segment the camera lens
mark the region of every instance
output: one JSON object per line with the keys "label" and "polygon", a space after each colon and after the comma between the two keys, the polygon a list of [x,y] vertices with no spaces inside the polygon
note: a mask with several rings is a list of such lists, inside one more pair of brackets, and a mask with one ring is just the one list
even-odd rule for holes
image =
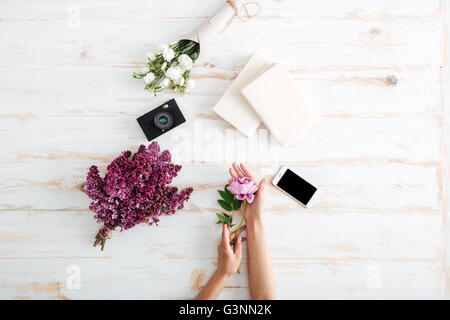
{"label": "camera lens", "polygon": [[173,118],[171,114],[169,112],[165,111],[160,111],[162,112],[157,113],[154,119],[156,127],[162,130],[167,130],[171,128],[173,124]]}

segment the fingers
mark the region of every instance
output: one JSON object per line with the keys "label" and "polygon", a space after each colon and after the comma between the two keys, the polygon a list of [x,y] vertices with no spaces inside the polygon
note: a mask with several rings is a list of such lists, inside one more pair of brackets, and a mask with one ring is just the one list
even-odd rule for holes
{"label": "fingers", "polygon": [[240,166],[240,168],[245,175],[246,176],[252,179],[253,180],[255,180],[251,173],[250,172],[245,165],[241,163]]}
{"label": "fingers", "polygon": [[261,199],[264,197],[265,185],[266,179],[264,178],[259,182],[258,189],[258,190],[256,194],[256,198]]}
{"label": "fingers", "polygon": [[[233,243],[233,242],[235,238],[237,230],[233,231],[235,232],[232,232],[230,236],[230,241],[229,243],[232,247]],[[240,235],[246,228],[245,224],[244,226],[241,227],[240,230],[238,237],[240,238],[241,237]],[[242,239],[240,240],[245,241],[245,239]]]}
{"label": "fingers", "polygon": [[234,178],[238,178],[238,176],[231,167],[229,170],[230,175]]}
{"label": "fingers", "polygon": [[[245,237],[239,236],[240,239],[241,237],[241,241],[244,242],[248,239]],[[232,246],[233,246],[233,240],[230,240],[230,241],[229,245]]]}
{"label": "fingers", "polygon": [[240,237],[238,237],[236,244],[235,255],[240,258],[241,258],[242,252],[242,238]]}
{"label": "fingers", "polygon": [[264,191],[266,179],[264,177],[259,183],[259,188],[258,186],[259,190],[260,190]]}
{"label": "fingers", "polygon": [[228,226],[224,224],[222,226],[222,244],[228,244],[230,240],[229,231]]}
{"label": "fingers", "polygon": [[255,180],[253,176],[246,166],[243,164],[241,163],[238,167],[237,163],[234,162],[229,170],[230,175],[234,178],[239,178],[248,177],[252,179],[253,180]]}
{"label": "fingers", "polygon": [[242,178],[246,176],[245,175],[240,168],[236,163],[233,163],[232,166],[234,170],[238,177]]}
{"label": "fingers", "polygon": [[[236,229],[233,233],[232,231],[230,238],[233,239],[234,239],[234,238],[236,234],[237,230]],[[240,229],[240,233],[241,233],[246,229],[246,225],[242,226]]]}

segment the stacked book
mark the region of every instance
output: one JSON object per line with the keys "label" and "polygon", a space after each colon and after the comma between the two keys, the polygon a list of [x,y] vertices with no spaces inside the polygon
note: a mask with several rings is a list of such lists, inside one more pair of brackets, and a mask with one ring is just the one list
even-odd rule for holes
{"label": "stacked book", "polygon": [[304,131],[313,126],[318,121],[319,116],[302,95],[288,73],[280,64],[271,62],[259,53],[255,53],[236,79],[227,90],[214,108],[215,112],[247,136],[253,135],[261,123],[265,124],[272,134],[284,147],[288,147],[296,143]]}

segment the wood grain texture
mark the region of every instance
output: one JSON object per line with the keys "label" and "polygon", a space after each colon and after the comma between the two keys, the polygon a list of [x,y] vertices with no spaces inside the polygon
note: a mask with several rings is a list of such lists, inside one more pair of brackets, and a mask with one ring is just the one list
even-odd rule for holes
{"label": "wood grain texture", "polygon": [[[143,91],[143,83],[132,78],[130,73],[144,66],[144,54],[160,42],[174,41],[203,22],[208,16],[223,5],[223,0],[197,1],[195,5],[179,0],[132,1],[108,0],[95,4],[90,1],[7,1],[0,2],[0,294],[2,299],[187,299],[196,295],[216,266],[216,247],[220,231],[215,224],[216,189],[222,187],[232,160],[246,161],[257,176],[270,178],[285,163],[322,188],[323,192],[313,209],[305,210],[272,187],[267,188],[266,215],[280,298],[411,299],[450,299],[450,153],[450,15],[449,0],[355,0],[337,1],[260,0],[263,12],[251,21],[236,19],[225,34],[204,50],[192,74],[198,85],[191,96],[176,97],[188,121],[185,125],[158,139],[162,147],[172,150],[174,159],[185,166],[175,184],[182,186],[192,185],[196,190],[185,210],[172,217],[164,217],[158,227],[139,226],[132,231],[116,232],[103,253],[91,247],[98,226],[88,209],[89,201],[82,190],[87,169],[94,164],[104,171],[108,163],[124,149],[134,150],[146,141],[134,119],[173,96],[168,94],[154,98]],[[283,63],[305,95],[321,114],[323,120],[294,147],[282,149],[263,126],[256,136],[246,139],[211,110],[255,50]],[[219,298],[249,299],[245,254],[241,274],[231,280]],[[68,283],[72,266],[80,270],[81,289],[71,289]],[[72,24],[73,12],[80,13],[79,27]]]}
{"label": "wood grain texture", "polygon": [[450,174],[450,137],[450,97],[449,93],[450,85],[450,27],[450,12],[449,3],[445,2],[443,5],[443,10],[442,14],[443,20],[443,32],[441,47],[443,66],[441,73],[441,103],[444,116],[442,127],[443,129],[441,144],[442,142],[442,151],[441,168],[444,179],[442,188],[444,196],[442,215],[443,220],[442,233],[443,231],[442,237],[445,244],[443,252],[444,259],[443,260],[445,292],[445,297],[450,300],[450,236],[449,238],[450,230],[450,201],[450,190],[449,186]]}

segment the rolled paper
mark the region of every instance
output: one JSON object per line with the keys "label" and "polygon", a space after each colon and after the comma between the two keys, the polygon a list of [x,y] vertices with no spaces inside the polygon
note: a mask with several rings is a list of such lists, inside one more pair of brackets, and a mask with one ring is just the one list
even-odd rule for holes
{"label": "rolled paper", "polygon": [[202,46],[214,39],[226,30],[236,16],[238,16],[240,10],[243,4],[243,0],[228,0],[223,7],[212,16],[204,23],[194,32],[187,36],[186,39],[192,40],[200,43],[200,50],[202,50]]}

